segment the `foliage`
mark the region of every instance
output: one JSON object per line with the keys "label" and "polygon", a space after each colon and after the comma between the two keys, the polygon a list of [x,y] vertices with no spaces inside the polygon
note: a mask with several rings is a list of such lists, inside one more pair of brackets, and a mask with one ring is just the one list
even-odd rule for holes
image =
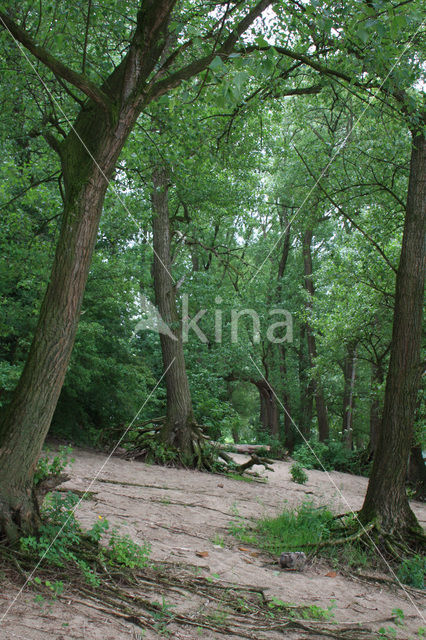
{"label": "foliage", "polygon": [[82,530],[75,516],[75,510],[79,502],[78,496],[69,491],[65,496],[58,492],[53,492],[47,496],[43,506],[42,513],[43,520],[37,537],[33,536],[23,537],[19,540],[22,551],[35,556],[56,567],[64,567],[69,563],[78,567],[86,582],[93,586],[98,586],[100,582],[99,578],[87,559],[87,542],[91,543],[92,557],[103,563],[107,562],[112,565],[124,566],[131,568],[147,566],[150,552],[150,545],[146,542],[141,545],[137,544],[126,535],[120,535],[117,529],[112,529],[107,548],[99,544],[102,538],[109,528],[109,522],[100,516],[86,533]]}
{"label": "foliage", "polygon": [[331,529],[333,519],[333,515],[326,507],[314,507],[313,502],[306,502],[296,509],[285,509],[280,516],[273,518],[266,518],[259,520],[253,527],[248,528],[245,522],[240,518],[233,522],[230,526],[230,531],[234,536],[247,543],[253,544],[275,555],[279,555],[284,551],[293,549],[298,550],[302,549],[305,545],[314,546],[327,537]]}
{"label": "foliage", "polygon": [[308,480],[308,475],[301,464],[297,462],[291,466],[290,471],[291,476],[293,481],[299,484],[305,484]]}
{"label": "foliage", "polygon": [[57,454],[53,458],[49,457],[49,449],[45,448],[46,454],[44,457],[39,458],[34,476],[34,485],[37,486],[41,482],[51,476],[59,475],[64,470],[66,466],[74,462],[74,458],[70,458],[73,449],[69,446],[60,446]]}
{"label": "foliage", "polygon": [[363,460],[362,451],[354,451],[347,448],[342,442],[335,440],[330,440],[326,443],[321,442],[316,439],[311,440],[296,447],[293,453],[293,458],[308,469],[316,469],[329,471],[334,470],[365,475],[367,475],[369,469],[368,465]]}
{"label": "foliage", "polygon": [[147,541],[140,545],[136,543],[127,535],[120,535],[117,529],[113,529],[108,543],[109,551],[109,559],[111,563],[113,563],[131,568],[141,568],[148,565],[148,562],[151,549],[151,546]]}
{"label": "foliage", "polygon": [[421,589],[425,589],[426,559],[424,556],[418,555],[412,556],[414,557],[404,559],[401,564],[397,573],[399,580],[405,584]]}

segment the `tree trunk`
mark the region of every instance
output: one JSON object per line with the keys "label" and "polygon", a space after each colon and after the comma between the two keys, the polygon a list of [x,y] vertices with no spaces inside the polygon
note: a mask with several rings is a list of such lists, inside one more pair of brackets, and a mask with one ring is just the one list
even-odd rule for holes
{"label": "tree trunk", "polygon": [[343,403],[342,412],[342,441],[348,449],[352,449],[353,443],[353,418],[354,396],[354,392],[356,372],[356,346],[350,343],[347,347],[347,352],[344,361],[343,369],[344,381]]}
{"label": "tree trunk", "polygon": [[3,414],[0,427],[0,529],[11,539],[20,531],[33,532],[38,520],[38,508],[33,499],[32,481],[38,458],[52,418],[62,386],[74,343],[83,296],[86,284],[107,185],[121,150],[137,114],[128,110],[116,126],[112,127],[105,113],[98,107],[93,106],[80,114],[74,127],[95,158],[97,163],[92,160],[75,134],[71,132],[62,146],[61,155],[66,190],[62,224],[49,284],[41,307],[39,318],[26,364],[10,403]]}
{"label": "tree trunk", "polygon": [[266,379],[253,381],[259,392],[260,402],[260,420],[262,427],[266,433],[269,433],[273,438],[278,439],[279,437],[279,413],[275,395],[269,383]]}
{"label": "tree trunk", "polygon": [[[329,438],[329,427],[327,409],[321,383],[317,375],[312,378],[313,382],[315,404],[318,424],[319,440],[323,442]],[[314,295],[314,287],[312,277],[312,257],[311,246],[313,233],[312,230],[307,230],[304,235],[303,240],[304,278],[304,284],[305,288],[308,293],[308,300],[307,304],[308,312],[312,310],[313,299]],[[309,361],[312,369],[314,365],[317,357],[316,338],[308,322],[307,324],[307,338]]]}
{"label": "tree trunk", "polygon": [[293,452],[296,442],[295,436],[296,436],[293,424],[291,418],[291,412],[290,397],[287,388],[287,378],[288,374],[287,370],[286,353],[285,345],[282,343],[278,345],[280,360],[279,366],[281,378],[283,382],[284,389],[282,393],[282,399],[284,411],[284,433],[285,445],[290,454]]}
{"label": "tree trunk", "polygon": [[305,438],[309,439],[311,435],[311,430],[313,411],[313,400],[314,396],[313,381],[308,375],[308,360],[305,348],[306,324],[301,322],[300,333],[300,343],[298,357],[299,383],[300,397],[299,405],[300,417],[300,426],[302,434]]}
{"label": "tree trunk", "polygon": [[[77,87],[87,96],[73,129],[61,144],[49,135],[49,141],[60,154],[65,186],[65,204],[61,230],[51,275],[26,365],[11,402],[3,416],[0,425],[0,532],[13,539],[21,532],[33,532],[38,524],[38,511],[32,488],[32,479],[37,462],[60,392],[71,353],[106,189],[122,148],[142,109],[149,103],[200,72],[210,64],[216,51],[192,61],[169,78],[158,68],[169,37],[168,22],[177,0],[145,0],[140,3],[135,29],[125,56],[100,88],[88,78],[72,70],[37,43],[6,14],[1,13],[1,20],[14,37],[57,76]],[[250,25],[270,5],[270,0],[261,0],[233,28],[231,33],[225,33],[222,46],[215,40],[217,50],[226,55],[232,51],[239,38]]]}
{"label": "tree trunk", "polygon": [[168,175],[165,167],[158,167],[153,173],[153,191],[152,195],[153,217],[154,273],[154,284],[156,305],[162,318],[169,327],[174,337],[161,333],[160,338],[167,394],[167,407],[166,420],[161,432],[161,437],[166,444],[175,448],[179,451],[185,464],[191,466],[196,462],[199,445],[193,430],[194,420],[190,390],[186,370],[181,328],[176,307],[176,292],[171,273],[171,244],[168,199]]}
{"label": "tree trunk", "polygon": [[397,273],[392,339],[389,368],[387,376],[383,414],[371,475],[364,503],[360,515],[363,522],[377,520],[384,531],[391,532],[397,530],[404,532],[419,526],[409,504],[405,488],[409,455],[412,443],[416,402],[421,373],[420,358],[425,261],[426,177],[426,142],[423,134],[413,136],[406,212],[400,261]]}
{"label": "tree trunk", "polygon": [[384,377],[383,368],[381,364],[373,363],[372,365],[371,382],[371,387],[373,395],[370,408],[370,428],[368,452],[369,458],[373,456],[376,449],[381,420],[381,411],[382,411],[379,394],[377,387],[383,383]]}
{"label": "tree trunk", "polygon": [[426,465],[422,453],[422,449],[420,445],[416,445],[411,448],[408,475],[408,479],[410,486],[415,490],[415,498],[422,501],[426,500]]}

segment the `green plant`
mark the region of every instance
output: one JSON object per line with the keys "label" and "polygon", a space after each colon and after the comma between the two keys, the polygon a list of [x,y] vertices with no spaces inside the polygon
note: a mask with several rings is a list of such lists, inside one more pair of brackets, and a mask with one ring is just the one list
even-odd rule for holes
{"label": "green plant", "polygon": [[[117,529],[112,530],[107,549],[99,545],[100,540],[109,527],[108,521],[100,516],[89,531],[84,532],[75,517],[74,510],[80,498],[69,491],[65,496],[57,492],[48,495],[43,506],[42,513],[43,521],[40,527],[38,537],[32,536],[20,538],[21,549],[29,554],[34,555],[52,565],[59,567],[64,567],[68,564],[78,567],[88,584],[98,586],[100,582],[95,569],[97,560],[103,564],[107,561],[111,564],[133,568],[147,566],[150,550],[149,542],[139,545],[131,540],[128,535],[120,535]],[[59,583],[43,585],[50,587],[58,593]],[[40,584],[39,579],[35,577],[34,584]],[[86,549],[88,541],[92,548]]]}
{"label": "green plant", "polygon": [[170,610],[177,605],[170,604],[163,596],[162,598],[162,602],[153,602],[153,604],[156,608],[152,615],[156,622],[154,626],[157,632],[162,635],[167,637],[170,635],[170,631],[167,629],[167,625],[170,623],[173,618],[173,614]]}
{"label": "green plant", "polygon": [[250,476],[243,475],[236,473],[232,473],[230,472],[225,474],[225,476],[232,479],[250,483],[254,482],[254,479]]}
{"label": "green plant", "polygon": [[257,538],[254,532],[250,530],[247,524],[243,518],[239,517],[238,519],[230,523],[228,527],[229,533],[238,539],[248,544],[257,544]]}
{"label": "green plant", "polygon": [[147,541],[140,545],[136,543],[127,535],[120,535],[117,529],[113,529],[111,535],[108,545],[109,549],[109,558],[110,562],[125,566],[131,568],[141,568],[147,566],[149,563],[149,557],[151,549],[151,546]]}
{"label": "green plant", "polygon": [[326,507],[316,507],[310,502],[305,502],[295,510],[287,509],[279,516],[275,518],[267,518],[260,520],[255,530],[255,537],[257,545],[276,555],[280,554],[283,550],[293,549],[301,549],[305,545],[315,545],[328,535],[333,521],[333,515]]}
{"label": "green plant", "polygon": [[225,542],[223,536],[218,535],[220,534],[215,534],[214,538],[212,539],[212,543],[217,546],[219,546],[223,548],[225,546]]}
{"label": "green plant", "polygon": [[421,589],[425,588],[426,558],[419,555],[414,556],[403,560],[398,570],[397,574],[400,581],[408,585]]}
{"label": "green plant", "polygon": [[330,439],[326,443],[313,439],[309,440],[309,441],[297,446],[293,453],[293,458],[307,469],[331,470],[335,470],[363,475],[368,475],[370,465],[364,451],[354,451],[349,449],[339,440]]}
{"label": "green plant", "polygon": [[383,627],[379,628],[378,632],[380,637],[385,639],[388,640],[392,640],[397,637],[397,632],[396,628],[391,626],[386,626],[388,627]]}
{"label": "green plant", "polygon": [[34,485],[37,486],[41,482],[51,476],[58,475],[64,470],[66,466],[74,462],[74,458],[70,458],[73,449],[69,446],[60,446],[57,454],[51,459],[49,456],[49,449],[45,449],[46,455],[38,460],[34,477]]}
{"label": "green plant", "polygon": [[293,481],[299,484],[305,484],[308,480],[308,476],[306,472],[300,463],[296,462],[291,466],[290,471],[291,476]]}
{"label": "green plant", "polygon": [[405,624],[405,615],[402,609],[396,608],[392,610],[392,615],[395,619],[395,624],[402,626]]}

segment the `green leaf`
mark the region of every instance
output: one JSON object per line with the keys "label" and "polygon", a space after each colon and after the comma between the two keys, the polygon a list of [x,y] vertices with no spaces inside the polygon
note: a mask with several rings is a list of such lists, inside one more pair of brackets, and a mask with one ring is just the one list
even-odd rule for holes
{"label": "green leaf", "polygon": [[214,73],[218,74],[225,73],[226,71],[226,66],[223,62],[221,58],[217,55],[212,61],[209,66],[209,67]]}

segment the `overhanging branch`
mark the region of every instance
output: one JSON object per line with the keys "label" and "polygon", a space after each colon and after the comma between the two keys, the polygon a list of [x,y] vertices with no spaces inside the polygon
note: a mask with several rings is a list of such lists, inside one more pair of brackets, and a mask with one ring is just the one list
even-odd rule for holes
{"label": "overhanging branch", "polygon": [[56,75],[68,82],[80,90],[96,103],[101,105],[104,109],[109,110],[112,104],[108,96],[84,74],[75,72],[52,55],[44,48],[40,46],[30,37],[28,33],[13,21],[9,16],[0,11],[0,22],[4,27],[12,36],[16,40],[21,44]]}

